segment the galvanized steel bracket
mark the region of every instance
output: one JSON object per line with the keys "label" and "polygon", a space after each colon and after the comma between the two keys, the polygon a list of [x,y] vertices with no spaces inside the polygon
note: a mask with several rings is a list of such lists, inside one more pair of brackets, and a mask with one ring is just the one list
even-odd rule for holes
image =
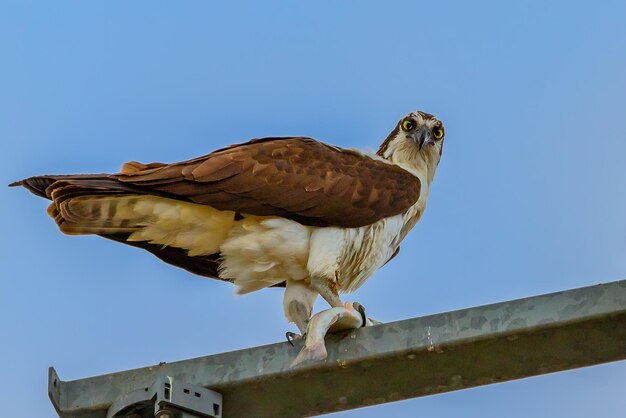
{"label": "galvanized steel bracket", "polygon": [[179,381],[169,376],[162,376],[150,387],[143,387],[120,396],[110,407],[105,417],[109,418],[221,418],[222,404],[222,395],[209,389]]}
{"label": "galvanized steel bracket", "polygon": [[[222,394],[201,386],[185,383],[168,376],[161,376],[150,387],[141,387],[120,396],[112,403],[107,412],[106,418],[222,418]],[[60,381],[55,371],[51,368],[50,373],[49,390],[53,403],[57,406],[60,396],[58,389]]]}

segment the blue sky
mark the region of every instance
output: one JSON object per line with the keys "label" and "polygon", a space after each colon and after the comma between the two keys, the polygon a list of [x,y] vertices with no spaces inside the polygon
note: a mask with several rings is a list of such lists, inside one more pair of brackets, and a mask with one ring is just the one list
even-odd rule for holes
{"label": "blue sky", "polygon": [[[201,155],[224,145],[262,136],[307,135],[342,146],[376,148],[401,116],[418,108],[435,114],[446,123],[446,145],[424,218],[404,242],[401,253],[348,300],[359,300],[374,318],[389,321],[620,279],[626,275],[626,123],[626,3],[617,1],[589,2],[416,2],[330,1],[314,2],[36,2],[11,0],[0,3],[0,142],[0,184],[41,173],[115,172],[124,161],[175,161]],[[45,213],[46,203],[23,190],[0,187],[0,214],[4,239],[0,241],[0,387],[4,416],[55,417],[46,395],[47,366],[54,365],[65,380],[280,341],[289,327],[282,316],[281,291],[269,290],[238,298],[229,285],[199,278],[164,264],[145,252],[93,237],[62,236]],[[623,417],[626,363],[622,362],[337,414],[341,417],[451,417],[555,417]]]}

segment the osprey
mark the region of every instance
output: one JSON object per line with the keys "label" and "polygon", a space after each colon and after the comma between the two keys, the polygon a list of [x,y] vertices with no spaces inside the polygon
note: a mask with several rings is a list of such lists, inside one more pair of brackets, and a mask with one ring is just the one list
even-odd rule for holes
{"label": "osprey", "polygon": [[333,307],[342,307],[339,292],[351,292],[359,287],[377,270],[397,254],[402,240],[423,214],[436,169],[441,157],[445,133],[443,124],[432,115],[418,111],[403,117],[384,141],[375,155],[325,144],[306,137],[277,137],[257,139],[220,149],[202,157],[170,164],[129,162],[116,174],[48,175],[31,177],[10,185],[21,185],[37,195],[52,200],[48,212],[64,234],[92,234],[144,249],[166,262],[202,276],[232,282],[242,294],[273,286],[285,286],[283,306],[286,317],[304,333],[316,298],[320,295]]}

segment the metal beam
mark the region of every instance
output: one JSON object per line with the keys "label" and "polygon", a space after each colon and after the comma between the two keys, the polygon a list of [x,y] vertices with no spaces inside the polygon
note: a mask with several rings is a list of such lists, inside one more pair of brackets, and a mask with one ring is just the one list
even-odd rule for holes
{"label": "metal beam", "polygon": [[301,346],[292,347],[286,342],[72,381],[61,381],[54,370],[50,369],[49,394],[60,418],[94,417],[104,418],[110,406],[122,396],[143,387],[149,387],[164,375],[223,394],[223,418],[246,417],[304,417],[395,401],[626,359],[626,280],[389,323],[331,335],[327,337],[328,361],[302,365],[289,369]]}

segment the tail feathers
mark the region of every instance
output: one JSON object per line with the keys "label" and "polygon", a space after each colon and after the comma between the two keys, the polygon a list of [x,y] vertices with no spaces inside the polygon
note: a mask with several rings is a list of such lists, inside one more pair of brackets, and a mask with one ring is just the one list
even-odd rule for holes
{"label": "tail feathers", "polygon": [[[221,277],[219,273],[222,256],[219,247],[237,218],[234,212],[222,212],[209,206],[195,205],[178,196],[126,184],[117,180],[117,175],[100,174],[82,175],[48,175],[32,177],[10,184],[11,187],[22,186],[36,195],[52,201],[48,208],[48,213],[55,221],[62,232],[73,235],[92,234],[146,250],[166,262],[199,275],[229,281]],[[144,165],[130,162],[122,171],[131,174],[136,170],[159,168],[159,163]],[[275,287],[285,287],[284,282],[267,284]]]}
{"label": "tail feathers", "polygon": [[149,215],[136,211],[137,203],[146,196],[136,195],[87,195],[59,200],[55,199],[48,209],[49,215],[54,218],[61,231],[67,234],[129,234],[137,231],[151,221]]}
{"label": "tail feathers", "polygon": [[48,209],[48,214],[55,220],[61,231],[67,234],[115,234],[135,232],[144,219],[133,212],[132,207],[140,196],[146,196],[145,192],[138,188],[118,181],[114,175],[102,174],[85,174],[81,175],[48,175],[32,177],[10,184],[11,187],[22,186],[38,196],[53,200]]}

